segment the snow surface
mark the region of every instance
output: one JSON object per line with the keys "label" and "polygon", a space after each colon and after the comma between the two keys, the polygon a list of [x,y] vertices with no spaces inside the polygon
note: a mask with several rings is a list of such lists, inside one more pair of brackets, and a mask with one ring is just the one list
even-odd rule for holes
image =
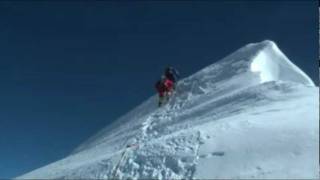
{"label": "snow surface", "polygon": [[319,115],[319,89],[306,74],[296,66],[282,53],[274,42],[267,40],[262,42],[247,45],[223,59],[180,81],[175,94],[165,106],[160,108],[156,107],[156,96],[151,97],[139,106],[119,119],[113,124],[105,128],[75,149],[74,153],[63,159],[16,178],[19,179],[49,179],[53,178],[84,179],[94,178],[149,179],[184,179],[243,178],[301,179],[319,178]]}

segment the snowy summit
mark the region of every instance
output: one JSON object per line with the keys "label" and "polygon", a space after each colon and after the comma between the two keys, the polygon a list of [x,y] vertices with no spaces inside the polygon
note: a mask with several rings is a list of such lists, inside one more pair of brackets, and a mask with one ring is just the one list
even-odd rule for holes
{"label": "snowy summit", "polygon": [[80,179],[110,179],[114,178],[127,179],[207,179],[224,178],[233,179],[237,178],[304,179],[319,178],[319,145],[319,89],[308,76],[289,60],[281,51],[274,42],[267,40],[262,42],[249,44],[221,60],[180,81],[174,94],[167,104],[158,109],[156,96],[152,97],[82,144],[70,156],[21,176],[17,179],[51,179],[55,178]]}

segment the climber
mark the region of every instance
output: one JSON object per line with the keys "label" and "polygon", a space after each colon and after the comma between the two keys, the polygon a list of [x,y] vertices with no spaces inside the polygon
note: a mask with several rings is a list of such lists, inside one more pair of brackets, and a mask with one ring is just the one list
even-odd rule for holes
{"label": "climber", "polygon": [[169,100],[169,98],[172,93],[173,89],[173,85],[174,85],[173,81],[167,78],[165,77],[167,76],[161,76],[161,79],[157,81],[155,87],[158,93],[159,97],[159,101],[158,106],[160,107],[164,102]]}
{"label": "climber", "polygon": [[178,71],[174,68],[170,66],[169,66],[165,69],[165,73],[164,73],[166,77],[167,78],[173,82],[175,83],[178,79],[179,77],[180,76]]}
{"label": "climber", "polygon": [[175,89],[176,85],[176,83],[178,79],[180,76],[178,71],[174,68],[170,66],[168,66],[165,70],[164,75],[165,73],[166,78],[170,80],[174,83],[173,85],[173,89]]}

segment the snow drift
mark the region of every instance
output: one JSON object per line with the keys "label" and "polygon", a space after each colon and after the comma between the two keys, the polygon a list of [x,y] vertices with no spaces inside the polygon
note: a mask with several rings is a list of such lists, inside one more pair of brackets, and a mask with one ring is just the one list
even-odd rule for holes
{"label": "snow drift", "polygon": [[258,43],[250,44],[240,49],[223,59],[180,81],[176,92],[169,102],[162,108],[156,108],[156,95],[150,98],[139,106],[119,119],[113,124],[105,128],[75,149],[74,153],[63,159],[28,173],[17,178],[39,179],[62,178],[111,178],[148,179],[153,178],[160,179],[239,178],[271,178],[275,179],[310,178],[318,178],[319,105],[318,101],[319,97],[318,89],[309,77],[296,66],[282,53],[274,42],[268,40]]}

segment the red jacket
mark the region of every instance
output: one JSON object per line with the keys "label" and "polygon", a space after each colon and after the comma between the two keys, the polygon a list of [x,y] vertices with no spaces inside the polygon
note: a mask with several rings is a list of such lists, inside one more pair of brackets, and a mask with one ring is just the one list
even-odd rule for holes
{"label": "red jacket", "polygon": [[166,79],[164,83],[165,87],[166,87],[166,91],[172,91],[173,89],[174,84],[172,80]]}
{"label": "red jacket", "polygon": [[173,81],[169,80],[170,79],[166,79],[163,81],[159,80],[156,84],[156,88],[160,96],[163,96],[165,92],[169,92],[173,90],[173,85],[174,85]]}

